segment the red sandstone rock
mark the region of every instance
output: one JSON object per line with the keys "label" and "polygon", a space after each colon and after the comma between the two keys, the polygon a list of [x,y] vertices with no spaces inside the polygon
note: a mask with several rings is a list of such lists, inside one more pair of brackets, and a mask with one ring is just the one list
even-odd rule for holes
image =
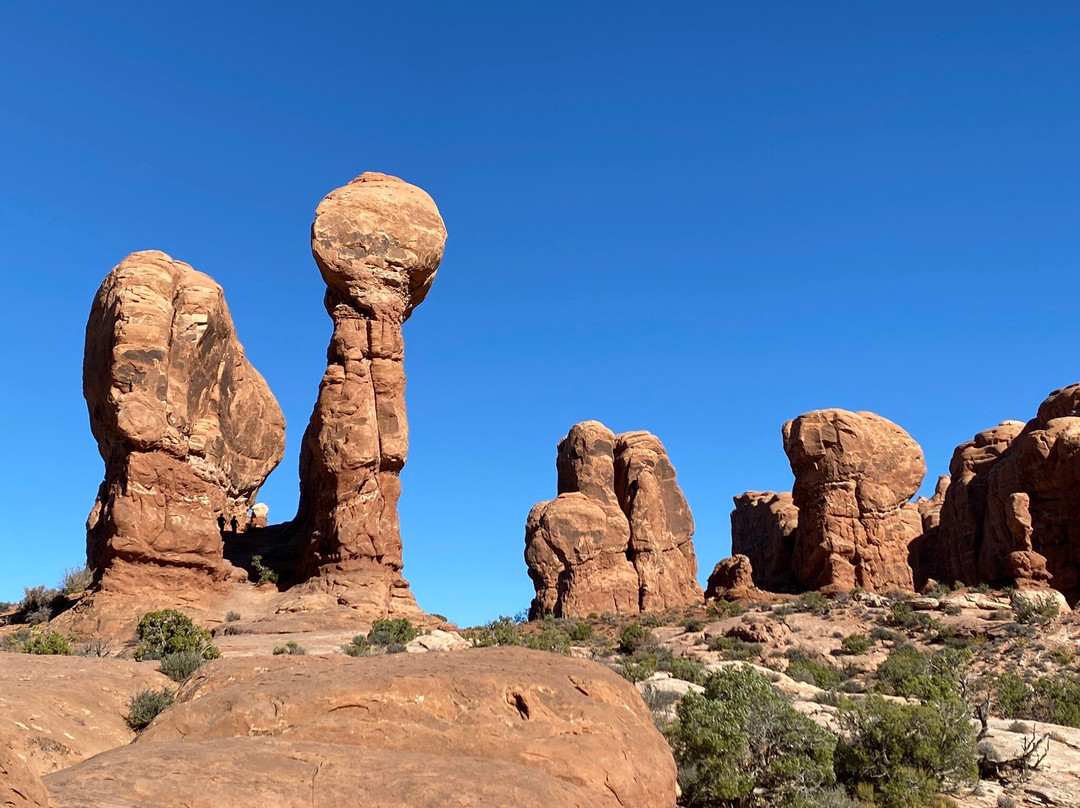
{"label": "red sandstone rock", "polygon": [[795,506],[790,492],[760,492],[750,491],[734,497],[734,509],[731,514],[732,554],[746,556],[752,566],[754,583],[759,589],[771,592],[790,592],[798,589],[791,562],[798,522],[798,510]]}
{"label": "red sandstone rock", "polygon": [[607,612],[623,613],[658,612],[702,602],[702,591],[696,580],[697,567],[692,544],[693,519],[677,482],[675,472],[660,441],[648,432],[631,432],[617,436],[597,421],[577,423],[559,445],[557,461],[559,490],[557,499],[535,505],[526,524],[526,560],[537,594],[531,609],[533,615],[579,616]]}
{"label": "red sandstone rock", "polygon": [[750,560],[746,555],[737,555],[724,559],[717,563],[709,577],[705,592],[705,597],[707,601],[721,598],[729,600],[741,599],[751,597],[757,593],[753,578],[753,572]]}
{"label": "red sandstone rock", "polygon": [[[82,381],[92,429],[106,466],[105,477],[87,524],[88,565],[104,575],[103,587],[121,581],[139,586],[161,568],[202,573],[217,581],[241,573],[223,560],[223,525],[245,525],[259,488],[280,460],[284,449],[284,416],[264,380],[248,362],[235,332],[221,287],[209,277],[159,251],[134,252],[108,274],[96,295],[87,325]],[[135,571],[116,577],[110,573],[125,564]]]}
{"label": "red sandstone rock", "polygon": [[57,806],[230,806],[353,805],[360,793],[366,806],[440,808],[446,805],[608,808],[674,808],[677,776],[671,752],[634,687],[597,663],[517,648],[492,648],[440,654],[392,655],[360,659],[343,657],[277,657],[257,660],[223,659],[206,665],[179,691],[177,704],[159,716],[137,742],[46,778]]}
{"label": "red sandstone rock", "polygon": [[808,587],[830,590],[849,590],[857,586],[872,592],[914,588],[908,560],[909,544],[923,532],[917,507],[909,501],[917,491],[927,470],[921,449],[901,427],[875,414],[832,409],[810,412],[783,425],[784,447],[796,479],[792,498],[799,511],[799,524],[793,551],[793,566],[800,581]]}
{"label": "red sandstone rock", "polygon": [[950,464],[951,481],[944,498],[937,535],[931,541],[935,566],[929,574],[946,582],[960,581],[971,586],[982,580],[978,568],[977,559],[983,542],[988,476],[989,471],[1023,429],[1023,424],[1016,421],[1004,421],[996,427],[979,433],[955,449]]}
{"label": "red sandstone rock", "polygon": [[39,776],[30,770],[26,763],[11,750],[0,746],[0,805],[4,808],[52,808],[52,803]]}
{"label": "red sandstone rock", "polygon": [[388,175],[367,173],[331,193],[319,204],[312,230],[312,252],[328,288],[324,304],[335,325],[318,399],[300,451],[301,500],[294,524],[300,556],[300,576],[313,579],[310,585],[331,592],[341,601],[376,617],[419,612],[401,572],[403,564],[397,507],[400,490],[399,476],[408,450],[402,324],[428,293],[443,253],[447,233],[434,202],[423,190]]}

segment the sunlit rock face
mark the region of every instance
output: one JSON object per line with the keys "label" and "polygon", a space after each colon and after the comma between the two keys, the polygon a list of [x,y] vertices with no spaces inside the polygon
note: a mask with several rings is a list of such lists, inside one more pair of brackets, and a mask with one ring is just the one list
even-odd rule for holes
{"label": "sunlit rock face", "polygon": [[426,192],[397,178],[377,173],[366,173],[328,195],[318,206],[311,234],[313,255],[327,287],[324,304],[333,322],[333,333],[327,353],[327,368],[320,385],[317,402],[301,446],[299,510],[294,524],[300,577],[337,596],[340,602],[359,608],[375,617],[419,611],[402,573],[402,549],[397,508],[401,485],[399,475],[406,461],[408,446],[402,325],[429,292],[443,253],[447,233],[435,203]]}
{"label": "sunlit rock face", "polygon": [[285,443],[283,414],[267,384],[247,360],[237,337],[221,287],[208,276],[160,251],[133,252],[108,274],[95,296],[86,330],[83,385],[92,430],[105,465],[105,477],[88,521],[87,546],[89,566],[97,571],[105,588],[146,587],[160,576],[188,572],[219,581],[244,574],[223,560],[223,528],[248,524],[258,489],[282,458]]}

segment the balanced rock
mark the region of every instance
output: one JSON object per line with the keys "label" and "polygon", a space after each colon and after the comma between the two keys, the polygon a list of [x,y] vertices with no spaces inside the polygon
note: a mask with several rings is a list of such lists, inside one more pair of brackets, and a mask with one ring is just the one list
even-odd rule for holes
{"label": "balanced rock", "polygon": [[397,506],[401,488],[399,474],[406,460],[408,446],[402,325],[429,292],[443,253],[447,230],[429,194],[397,178],[377,173],[366,173],[328,195],[318,206],[312,229],[312,252],[327,287],[325,305],[334,326],[316,405],[301,446],[300,465],[301,494],[297,517],[294,522],[301,577],[374,617],[419,612],[402,573],[402,551]]}
{"label": "balanced rock", "polygon": [[692,543],[693,521],[689,507],[677,483],[675,471],[661,442],[648,432],[629,432],[617,436],[596,420],[576,424],[559,444],[557,458],[558,498],[534,506],[527,519],[525,557],[536,592],[531,615],[581,616],[606,612],[628,614],[663,611],[702,602],[702,590],[696,580],[697,566]]}
{"label": "balanced rock", "polygon": [[705,595],[706,600],[726,599],[733,600],[751,597],[756,593],[750,559],[744,555],[734,555],[717,563],[709,577],[706,588]]}
{"label": "balanced rock", "polygon": [[783,425],[784,448],[795,476],[792,500],[800,513],[792,559],[793,567],[801,583],[808,587],[836,591],[859,587],[874,593],[899,588],[912,591],[913,580],[908,558],[910,543],[923,532],[917,506],[910,501],[927,473],[923,454],[917,443],[899,426],[873,413],[830,409],[809,412]]}
{"label": "balanced rock", "polygon": [[734,509],[731,514],[732,554],[746,556],[753,570],[753,582],[759,589],[771,592],[790,592],[798,589],[791,562],[798,525],[798,510],[795,506],[790,492],[762,492],[750,491],[734,497]]}
{"label": "balanced rock", "polygon": [[95,296],[86,330],[82,383],[92,430],[105,463],[105,477],[87,524],[88,566],[104,575],[103,588],[143,587],[148,577],[199,572],[215,580],[244,575],[223,560],[228,525],[246,525],[259,488],[283,456],[285,422],[280,407],[262,377],[248,362],[234,328],[221,287],[208,276],[160,251],[133,252],[108,274]]}
{"label": "balanced rock", "polygon": [[360,794],[364,805],[376,808],[442,808],[449,805],[606,808],[675,808],[677,771],[669,748],[634,686],[598,663],[518,648],[485,648],[453,653],[401,654],[355,659],[343,655],[221,659],[204,666],[179,691],[176,704],[159,716],[137,741],[45,778],[58,808],[117,806],[284,808],[299,805],[355,805]]}

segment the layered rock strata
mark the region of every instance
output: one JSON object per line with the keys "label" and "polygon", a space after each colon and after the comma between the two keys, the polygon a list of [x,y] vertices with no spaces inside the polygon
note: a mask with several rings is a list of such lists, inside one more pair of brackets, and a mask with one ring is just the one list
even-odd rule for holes
{"label": "layered rock strata", "polygon": [[791,592],[799,589],[792,565],[792,558],[798,526],[798,510],[795,506],[790,492],[762,492],[750,491],[734,497],[734,509],[731,514],[732,554],[746,556],[752,568],[753,582],[758,588],[771,592]]}
{"label": "layered rock strata", "polygon": [[375,617],[419,611],[401,571],[403,566],[397,506],[401,488],[399,474],[406,461],[408,447],[402,326],[429,291],[444,250],[446,230],[434,202],[424,191],[397,178],[377,173],[366,173],[328,195],[317,208],[311,236],[313,255],[327,287],[325,305],[334,325],[317,401],[300,450],[300,505],[294,523],[300,576],[337,596],[340,602],[361,609]]}
{"label": "layered rock strata", "polygon": [[558,498],[533,507],[527,520],[525,558],[537,593],[531,608],[532,615],[580,616],[608,612],[627,614],[662,611],[701,602],[704,594],[696,580],[697,564],[693,548],[693,518],[678,484],[675,471],[661,442],[648,432],[629,432],[617,436],[597,421],[588,421],[575,425],[557,447]]}
{"label": "layered rock strata", "polygon": [[91,428],[105,464],[105,478],[87,522],[87,562],[103,579],[103,588],[142,587],[155,576],[196,572],[220,581],[232,575],[244,576],[223,559],[224,537],[249,521],[257,491],[283,455],[285,422],[280,407],[262,377],[247,360],[234,328],[221,287],[206,275],[158,250],[132,253],[108,274],[95,296],[87,326],[83,370],[83,389],[89,412]]}
{"label": "layered rock strata", "polygon": [[921,448],[901,427],[873,413],[831,409],[810,412],[786,423],[783,428],[784,445],[795,479],[792,496],[798,511],[798,528],[792,554],[793,569],[802,585],[827,591],[850,590],[857,586],[869,591],[882,592],[897,588],[909,591],[914,587],[908,546],[923,532],[918,507],[911,501],[927,472]]}

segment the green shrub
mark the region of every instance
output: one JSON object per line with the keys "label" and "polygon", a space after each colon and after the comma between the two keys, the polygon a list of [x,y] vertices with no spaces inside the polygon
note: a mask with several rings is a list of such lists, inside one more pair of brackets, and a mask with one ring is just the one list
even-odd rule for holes
{"label": "green shrub", "polygon": [[174,681],[179,683],[188,679],[206,660],[202,653],[195,651],[181,651],[167,654],[161,657],[160,671]]}
{"label": "green shrub", "polygon": [[296,641],[288,641],[285,646],[278,646],[274,648],[273,655],[306,655],[306,649],[298,644]]}
{"label": "green shrub", "polygon": [[723,659],[731,661],[747,661],[759,658],[764,647],[759,643],[750,642],[737,637],[710,637],[707,643],[708,650],[718,652],[722,655]]}
{"label": "green shrub", "polygon": [[72,650],[68,636],[55,632],[45,631],[32,635],[24,644],[22,648],[24,653],[39,655],[72,655]]}
{"label": "green shrub", "polygon": [[710,616],[720,619],[737,616],[743,613],[744,609],[739,602],[718,599],[709,603],[706,609],[706,613]]}
{"label": "green shrub", "polygon": [[958,698],[948,698],[927,704],[913,705],[896,704],[878,696],[871,696],[863,701],[842,703],[836,714],[841,736],[835,752],[837,778],[863,797],[869,797],[878,808],[922,808],[930,804],[933,794],[977,780],[976,731],[969,720],[966,705]]}
{"label": "green shrub", "polygon": [[873,642],[867,637],[857,634],[845,636],[841,642],[841,647],[844,653],[851,655],[859,655],[867,653],[873,646]]}
{"label": "green shrub", "polygon": [[1001,716],[1005,718],[1018,718],[1027,716],[1032,691],[1020,676],[1009,671],[993,678],[993,694]]}
{"label": "green shrub", "polygon": [[1010,605],[1017,621],[1024,624],[1053,619],[1059,615],[1059,607],[1057,601],[1052,595],[1028,591],[1014,591],[1010,598]]}
{"label": "green shrub", "polygon": [[649,614],[641,617],[641,625],[647,628],[658,628],[661,624],[661,620],[656,614]]}
{"label": "green shrub", "polygon": [[804,612],[821,616],[829,612],[832,604],[826,596],[814,589],[803,594],[796,600],[791,603],[794,611],[799,612]]}
{"label": "green shrub", "polygon": [[225,622],[229,623],[239,621],[241,618],[241,613],[234,611],[229,611],[225,617]]}
{"label": "green shrub", "polygon": [[1059,676],[1052,678],[1038,678],[1032,685],[1032,694],[1027,717],[1044,722],[1080,728],[1080,680],[1074,676]]}
{"label": "green shrub", "polygon": [[356,635],[349,644],[343,645],[342,649],[345,654],[355,657],[366,656],[370,653],[370,643],[365,635]]}
{"label": "green shrub", "polygon": [[128,705],[129,712],[126,720],[129,726],[136,731],[140,731],[148,726],[156,716],[173,704],[173,696],[168,690],[164,689],[157,691],[150,689],[144,689],[130,698]]}
{"label": "green shrub", "polygon": [[869,633],[869,639],[876,642],[899,642],[905,639],[903,635],[899,633],[883,627],[875,626]]}
{"label": "green shrub", "polygon": [[833,755],[836,738],[796,711],[784,697],[774,690],[768,680],[748,667],[734,666],[707,677],[703,696],[692,692],[680,700],[677,709],[678,722],[669,730],[669,739],[678,765],[684,803],[689,808],[712,808],[716,806],[770,805],[794,808],[812,804],[806,800],[817,791],[834,784]]}
{"label": "green shrub", "polygon": [[877,671],[880,689],[887,694],[930,700],[949,697],[959,693],[959,680],[971,657],[971,651],[945,648],[929,657],[910,645],[903,645],[893,649]]}
{"label": "green shrub", "polygon": [[1063,666],[1071,664],[1075,659],[1075,652],[1069,648],[1064,646],[1060,646],[1052,651],[1049,655],[1051,660],[1057,664]]}
{"label": "green shrub", "polygon": [[633,622],[623,627],[620,633],[618,648],[621,654],[633,654],[636,649],[648,638],[649,634],[647,630],[637,623]]}
{"label": "green shrub", "polygon": [[496,620],[482,627],[468,630],[464,633],[464,637],[470,640],[476,645],[481,647],[502,646],[519,646],[524,644],[521,628],[510,616],[501,616]]}
{"label": "green shrub", "polygon": [[693,618],[686,618],[681,623],[682,627],[689,633],[695,633],[703,631],[705,627],[704,622],[699,619]]}
{"label": "green shrub", "polygon": [[828,664],[816,659],[802,648],[788,649],[785,655],[790,661],[785,672],[791,678],[801,682],[809,683],[826,690],[839,686],[846,677],[842,672]]}
{"label": "green shrub", "polygon": [[991,588],[987,583],[983,582],[975,586],[975,591],[981,594],[986,594],[990,592]]}
{"label": "green shrub", "polygon": [[387,646],[397,644],[404,645],[418,636],[418,632],[408,619],[404,618],[375,620],[367,638],[372,645],[380,645]]}
{"label": "green shrub", "polygon": [[134,654],[136,660],[160,659],[166,655],[181,652],[194,652],[200,654],[206,661],[220,657],[220,651],[212,642],[212,635],[208,630],[198,627],[186,614],[174,609],[147,612],[141,619],[136,629],[136,636],[139,642]]}
{"label": "green shrub", "polygon": [[591,624],[584,620],[574,620],[568,631],[569,639],[574,642],[587,642],[593,638],[593,630]]}
{"label": "green shrub", "polygon": [[262,555],[254,555],[251,560],[252,570],[255,575],[255,583],[258,585],[269,583],[277,583],[279,577],[278,573],[264,564]]}
{"label": "green shrub", "polygon": [[570,638],[568,633],[560,627],[552,617],[546,617],[541,622],[540,631],[527,635],[525,643],[527,647],[537,650],[541,650],[568,655],[570,651]]}

